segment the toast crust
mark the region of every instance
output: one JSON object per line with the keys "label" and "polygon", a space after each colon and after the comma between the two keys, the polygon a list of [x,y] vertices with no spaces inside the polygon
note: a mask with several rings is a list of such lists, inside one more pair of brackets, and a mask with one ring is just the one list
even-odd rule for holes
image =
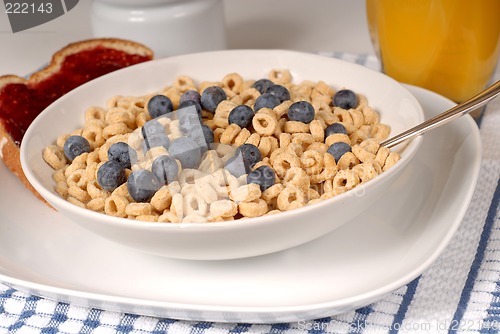
{"label": "toast crust", "polygon": [[[153,59],[153,53],[151,49],[141,44],[132,41],[110,38],[100,38],[81,41],[69,44],[54,54],[49,65],[39,71],[32,74],[28,79],[12,74],[0,76],[0,93],[7,85],[18,84],[25,85],[29,87],[43,82],[59,72],[66,58],[71,55],[84,51],[96,49],[109,49],[115,51],[121,51],[130,56],[138,55],[148,60]],[[44,202],[47,203],[36,191],[29,182],[25,176],[20,163],[20,142],[15,141],[13,137],[9,134],[8,130],[5,126],[5,119],[2,110],[2,101],[0,101],[0,158],[13,174],[21,181],[23,185]],[[37,115],[43,110],[36,110]],[[54,100],[59,97],[58,95]]]}

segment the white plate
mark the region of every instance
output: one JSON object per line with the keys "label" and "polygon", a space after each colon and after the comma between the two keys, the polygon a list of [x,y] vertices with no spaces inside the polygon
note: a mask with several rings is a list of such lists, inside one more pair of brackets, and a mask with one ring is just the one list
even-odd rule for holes
{"label": "white plate", "polygon": [[[414,279],[432,263],[447,244],[463,218],[473,193],[480,168],[481,150],[479,132],[472,118],[467,116],[426,134],[421,148],[411,165],[377,203],[351,223],[317,240],[295,248],[269,255],[239,260],[219,261],[184,261],[151,256],[122,247],[96,236],[74,224],[66,222],[62,216],[45,206],[27,191],[4,167],[0,167],[0,211],[2,215],[0,227],[0,280],[20,290],[62,301],[109,310],[188,320],[264,323],[297,321],[328,316],[368,304]],[[452,106],[452,102],[438,95],[418,88],[410,87],[430,117]],[[402,187],[408,189],[403,192],[394,191]]]}

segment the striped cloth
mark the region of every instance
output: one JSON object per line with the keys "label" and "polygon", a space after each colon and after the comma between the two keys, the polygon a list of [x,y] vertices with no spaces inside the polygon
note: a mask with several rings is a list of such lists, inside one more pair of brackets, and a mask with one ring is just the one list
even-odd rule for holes
{"label": "striped cloth", "polygon": [[[93,333],[97,334],[126,333],[144,334],[179,333],[207,334],[212,333],[281,333],[285,334],[322,333],[497,333],[500,328],[500,228],[499,214],[500,194],[500,98],[489,103],[480,120],[480,128],[483,144],[483,161],[477,187],[470,206],[463,221],[451,242],[434,264],[413,281],[375,303],[360,309],[331,317],[304,322],[275,324],[237,324],[180,321],[113,312],[77,306],[30,295],[0,284],[0,334],[7,333],[25,334],[38,333]],[[374,69],[381,68],[374,56],[335,53],[327,55],[358,63]],[[500,70],[495,76],[500,79]]]}

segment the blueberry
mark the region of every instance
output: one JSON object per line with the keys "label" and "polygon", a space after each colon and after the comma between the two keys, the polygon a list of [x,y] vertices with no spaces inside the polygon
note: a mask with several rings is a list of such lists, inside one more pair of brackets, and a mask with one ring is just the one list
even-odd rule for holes
{"label": "blueberry", "polygon": [[254,183],[260,186],[261,191],[263,191],[275,184],[276,178],[274,170],[270,166],[263,165],[250,172],[247,177],[247,183],[249,184]]}
{"label": "blueberry", "polygon": [[252,120],[254,115],[254,112],[251,107],[250,107],[246,105],[240,105],[231,110],[231,111],[228,116],[228,120],[229,124],[236,124],[241,128],[246,128],[252,124]]}
{"label": "blueberry", "polygon": [[131,148],[127,143],[123,142],[118,142],[111,145],[108,150],[108,160],[115,161],[121,164],[125,168],[130,168],[133,162],[137,161],[137,155],[136,151]]}
{"label": "blueberry", "polygon": [[314,119],[315,113],[314,107],[310,103],[306,101],[298,101],[289,106],[288,115],[289,120],[293,121],[297,121],[305,123],[310,123]]}
{"label": "blueberry", "polygon": [[105,190],[110,191],[114,190],[121,185],[127,181],[125,170],[121,163],[115,161],[109,160],[100,166],[97,172],[97,181],[100,186]]}
{"label": "blueberry", "polygon": [[343,124],[339,123],[334,123],[330,125],[325,129],[325,138],[333,134],[347,134],[346,128],[345,128]]}
{"label": "blueberry", "polygon": [[267,79],[260,79],[256,81],[252,86],[254,88],[262,94],[264,94],[267,90],[268,88],[274,84],[271,80]]}
{"label": "blueberry", "polygon": [[131,173],[128,178],[127,183],[127,188],[130,195],[136,202],[148,202],[153,196],[156,192],[161,186],[160,183],[152,172],[144,169],[140,169]]}
{"label": "blueberry", "polygon": [[272,109],[279,105],[281,103],[279,99],[274,95],[270,93],[264,93],[257,98],[254,105],[254,110],[257,111],[262,108],[267,108]]}
{"label": "blueberry", "polygon": [[67,159],[71,161],[83,153],[89,153],[91,150],[90,144],[86,138],[76,135],[68,137],[64,144],[64,153]]}
{"label": "blueberry", "polygon": [[204,124],[201,125],[205,141],[207,144],[208,145],[214,143],[214,134],[211,128]]}
{"label": "blueberry", "polygon": [[187,135],[188,137],[196,142],[200,149],[200,151],[202,155],[207,151],[208,151],[209,146],[214,142],[214,134],[212,130],[206,125],[205,124],[201,124],[200,126],[190,131]]}
{"label": "blueberry", "polygon": [[210,86],[205,89],[201,95],[200,102],[201,100],[201,106],[206,110],[214,114],[219,103],[227,98],[225,92],[221,87],[215,86]]}
{"label": "blueberry", "polygon": [[146,151],[154,147],[158,147],[162,146],[167,149],[169,148],[170,142],[164,127],[158,120],[154,119],[147,122],[143,125],[141,130],[144,138],[144,150]]}
{"label": "blueberry", "polygon": [[179,137],[171,142],[169,150],[171,156],[176,159],[180,161],[183,168],[196,168],[200,165],[202,155],[202,151],[200,147],[194,139],[187,137]]}
{"label": "blueberry", "polygon": [[277,97],[280,101],[281,102],[288,100],[290,100],[290,95],[289,90],[285,87],[281,85],[277,85],[277,84],[269,87],[266,93],[269,93]]}
{"label": "blueberry", "polygon": [[235,156],[238,156],[240,153],[247,169],[251,169],[257,162],[261,161],[262,157],[260,152],[258,148],[254,145],[253,144],[245,143],[237,148],[235,152]]}
{"label": "blueberry", "polygon": [[183,102],[182,102],[179,104],[178,113],[182,113],[183,109],[186,108],[193,106],[195,109],[197,114],[200,119],[202,118],[202,109],[200,104],[199,103],[192,100],[187,100]]}
{"label": "blueberry", "polygon": [[337,91],[333,97],[333,106],[337,106],[346,110],[354,108],[358,105],[358,99],[356,95],[353,91],[346,89],[341,90]]}
{"label": "blueberry", "polygon": [[160,116],[162,116],[169,113],[173,111],[173,104],[171,100],[167,96],[163,95],[155,95],[148,101],[147,108],[149,113],[152,118],[156,118]]}
{"label": "blueberry", "polygon": [[343,155],[348,152],[351,152],[351,146],[348,144],[344,142],[334,142],[327,150],[327,152],[331,154],[335,159],[337,163]]}
{"label": "blueberry", "polygon": [[177,179],[178,174],[179,170],[178,165],[175,159],[170,156],[165,155],[161,155],[155,159],[152,165],[152,172],[160,183],[167,184]]}
{"label": "blueberry", "polygon": [[194,90],[188,90],[181,95],[180,100],[180,104],[181,104],[187,101],[192,101],[198,103],[200,106],[201,104],[201,97],[198,91]]}

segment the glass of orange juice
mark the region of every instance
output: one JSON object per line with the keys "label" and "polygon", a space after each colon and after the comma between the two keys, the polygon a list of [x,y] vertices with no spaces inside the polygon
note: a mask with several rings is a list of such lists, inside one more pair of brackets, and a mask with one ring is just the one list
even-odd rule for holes
{"label": "glass of orange juice", "polygon": [[461,102],[478,93],[486,87],[494,72],[499,57],[500,41],[500,0],[366,0],[367,17],[372,41],[385,73],[398,81],[411,84],[432,90],[456,102]]}

